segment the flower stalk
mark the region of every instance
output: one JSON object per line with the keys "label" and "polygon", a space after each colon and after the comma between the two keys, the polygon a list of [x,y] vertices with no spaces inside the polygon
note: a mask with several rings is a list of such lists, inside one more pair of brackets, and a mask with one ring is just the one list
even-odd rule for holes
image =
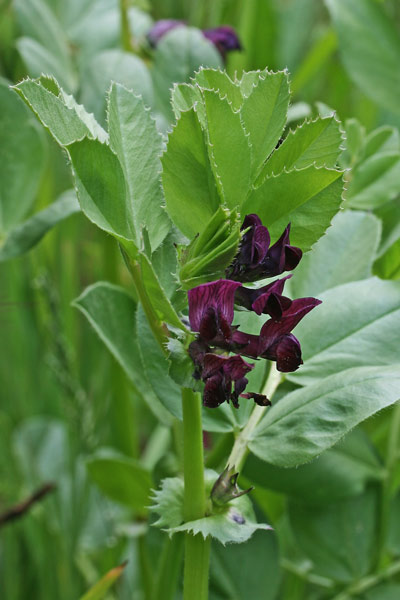
{"label": "flower stalk", "polygon": [[[184,463],[184,517],[186,522],[204,517],[206,510],[206,500],[204,476],[203,438],[201,416],[201,395],[187,388],[182,388],[183,427]],[[184,600],[208,600],[208,581],[210,546],[210,539],[204,540],[200,534],[194,536],[188,532],[185,536],[184,590]]]}
{"label": "flower stalk", "polygon": [[[252,437],[252,433],[265,413],[267,406],[262,406],[256,405],[253,410],[249,419],[245,427],[239,434],[235,441],[230,455],[227,462],[227,467],[239,472],[240,472],[248,453],[248,444]],[[277,371],[276,367],[272,364],[266,383],[261,393],[271,399],[282,380],[282,374]]]}

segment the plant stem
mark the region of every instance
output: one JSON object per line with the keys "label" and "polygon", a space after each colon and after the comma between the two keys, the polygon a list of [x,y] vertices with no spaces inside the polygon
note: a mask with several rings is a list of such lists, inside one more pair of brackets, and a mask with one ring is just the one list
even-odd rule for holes
{"label": "plant stem", "polygon": [[163,551],[160,560],[158,571],[158,576],[155,583],[155,588],[152,600],[173,600],[175,597],[181,565],[183,554],[183,549],[184,535],[181,533],[176,533],[171,538],[167,537],[165,541]]}
{"label": "plant stem", "polygon": [[119,0],[120,11],[121,33],[121,40],[123,49],[128,52],[132,51],[130,29],[129,25],[128,8],[128,0]]}
{"label": "plant stem", "polygon": [[[227,463],[227,467],[240,471],[248,454],[248,444],[252,437],[252,433],[268,408],[256,405],[253,410],[248,422],[236,439]],[[276,369],[275,365],[273,365],[270,370],[268,378],[262,392],[266,396],[271,399],[274,393],[281,382],[282,376]]]}
{"label": "plant stem", "polygon": [[392,577],[400,572],[400,561],[396,561],[383,570],[375,574],[364,577],[341,592],[331,600],[349,600],[351,597],[360,595],[367,590],[377,585],[385,580],[390,580]]}
{"label": "plant stem", "polygon": [[395,406],[393,411],[387,446],[386,461],[386,476],[383,481],[382,486],[380,509],[379,536],[378,543],[378,553],[377,560],[378,566],[382,567],[385,562],[385,546],[389,523],[390,507],[393,490],[393,479],[395,475],[400,438],[400,401]]}
{"label": "plant stem", "polygon": [[[206,500],[204,478],[203,439],[201,417],[201,400],[200,395],[187,388],[182,388],[182,395],[184,457],[184,517],[186,522],[204,517],[206,509]],[[184,591],[184,600],[208,600],[208,580],[210,545],[210,539],[204,540],[200,534],[195,536],[186,532],[185,540]]]}

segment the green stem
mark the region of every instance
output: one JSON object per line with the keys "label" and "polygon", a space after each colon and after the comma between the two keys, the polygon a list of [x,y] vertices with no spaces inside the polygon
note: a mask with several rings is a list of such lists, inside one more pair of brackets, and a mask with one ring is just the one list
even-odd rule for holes
{"label": "green stem", "polygon": [[[251,441],[253,432],[259,422],[268,408],[256,405],[253,410],[248,422],[236,439],[227,463],[227,467],[240,471],[248,454],[248,443]],[[273,365],[270,370],[268,378],[262,392],[266,396],[271,399],[274,393],[281,382],[282,375],[277,371],[275,365]]]}
{"label": "green stem", "polygon": [[119,3],[120,9],[121,31],[121,40],[123,49],[128,52],[132,51],[131,41],[131,37],[129,24],[128,9],[128,0],[120,0]]}
{"label": "green stem", "polygon": [[157,579],[156,579],[154,592],[152,600],[172,600],[175,598],[183,555],[183,550],[184,534],[178,533],[165,540],[163,551],[160,560]]}
{"label": "green stem", "polygon": [[389,524],[390,508],[393,490],[393,480],[395,476],[397,463],[397,459],[400,440],[400,402],[398,402],[393,411],[388,440],[386,458],[386,476],[383,481],[382,488],[380,510],[379,535],[378,544],[378,556],[377,558],[378,566],[382,567],[385,563],[385,547]]}
{"label": "green stem", "polygon": [[352,597],[361,595],[367,590],[377,585],[383,581],[392,579],[396,574],[400,573],[400,561],[396,561],[383,570],[375,574],[367,576],[366,577],[351,585],[333,598],[332,600],[348,600]]}
{"label": "green stem", "polygon": [[[201,400],[200,395],[187,388],[182,388],[183,427],[184,457],[184,518],[186,522],[204,517],[206,509],[206,498],[204,480],[203,438],[201,416]],[[194,536],[188,532],[185,536],[184,596],[184,600],[208,600],[208,580],[210,545],[210,539],[204,540],[200,534]]]}
{"label": "green stem", "polygon": [[150,558],[148,552],[146,536],[142,535],[138,537],[138,546],[141,581],[145,600],[152,600],[153,584],[153,573],[151,565]]}

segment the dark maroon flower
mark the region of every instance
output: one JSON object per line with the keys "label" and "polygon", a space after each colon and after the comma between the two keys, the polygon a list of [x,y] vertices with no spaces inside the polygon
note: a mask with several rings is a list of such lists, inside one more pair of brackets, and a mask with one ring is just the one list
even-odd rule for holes
{"label": "dark maroon flower", "polygon": [[210,29],[204,30],[203,33],[204,36],[213,43],[220,53],[223,58],[225,58],[227,52],[235,50],[241,50],[241,45],[237,34],[235,30],[231,26],[223,25],[218,27]]}
{"label": "dark maroon flower", "polygon": [[302,363],[300,343],[295,336],[290,333],[304,316],[316,306],[322,302],[314,298],[300,298],[292,301],[288,309],[283,312],[279,320],[271,319],[266,322],[262,328],[259,336],[238,331],[234,331],[230,345],[230,349],[243,355],[254,359],[259,357],[271,360],[276,361],[278,371],[285,372],[291,372],[296,370]]}
{"label": "dark maroon flower", "polygon": [[184,21],[173,19],[163,19],[158,21],[157,21],[147,34],[147,38],[149,42],[152,47],[156,47],[156,46],[162,37],[172,30],[185,25]]}
{"label": "dark maroon flower", "polygon": [[203,284],[188,291],[189,311],[189,317],[190,325],[192,330],[200,333],[200,337],[205,341],[210,343],[218,336],[225,340],[231,339],[232,335],[231,325],[233,320],[234,312],[234,298],[236,289],[242,285],[238,282],[222,279],[217,281]]}
{"label": "dark maroon flower", "polygon": [[277,320],[281,318],[283,312],[289,308],[292,301],[288,298],[282,295],[283,290],[286,280],[292,276],[289,275],[284,278],[275,281],[258,289],[253,289],[241,287],[236,290],[235,297],[235,302],[243,306],[249,310],[253,310],[258,314],[268,314],[272,317]]}
{"label": "dark maroon flower", "polygon": [[243,282],[250,282],[279,275],[285,271],[293,270],[298,264],[302,256],[302,251],[298,248],[290,245],[290,222],[277,242],[270,247],[270,236],[267,228],[263,226],[258,216],[252,214],[245,217],[241,230],[245,230],[250,227],[243,235],[238,253],[231,265],[227,268],[226,275],[231,279]]}
{"label": "dark maroon flower", "polygon": [[218,406],[225,401],[232,401],[233,406],[238,407],[238,400],[239,396],[244,390],[248,382],[245,376],[254,366],[246,362],[238,355],[229,357],[225,357],[211,353],[206,353],[204,357],[201,374],[201,377],[205,383],[203,398],[203,402],[204,406],[213,408]]}
{"label": "dark maroon flower", "polygon": [[246,394],[241,394],[241,397],[244,398],[249,399],[253,399],[255,403],[259,405],[260,406],[271,406],[271,402],[265,395],[257,393],[244,393]]}

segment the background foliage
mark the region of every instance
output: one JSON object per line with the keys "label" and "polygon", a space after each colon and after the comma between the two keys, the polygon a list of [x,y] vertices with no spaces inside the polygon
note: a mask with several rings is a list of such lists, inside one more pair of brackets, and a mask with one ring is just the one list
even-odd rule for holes
{"label": "background foliage", "polygon": [[[362,419],[398,398],[398,344],[392,332],[399,332],[400,312],[400,117],[399,108],[400,8],[396,0],[292,0],[136,1],[129,7],[130,49],[121,37],[120,4],[106,0],[2,0],[0,4],[0,279],[0,397],[0,514],[24,499],[46,482],[55,482],[56,489],[21,518],[2,526],[0,545],[0,595],[5,598],[78,598],[97,583],[91,598],[150,598],[149,566],[159,560],[162,534],[148,524],[148,493],[166,477],[177,475],[181,465],[180,429],[170,413],[179,417],[178,386],[166,376],[165,363],[131,288],[128,275],[113,239],[96,228],[80,212],[65,154],[9,86],[28,76],[53,75],[64,89],[60,100],[54,80],[45,78],[42,87],[25,81],[19,88],[32,104],[45,96],[48,111],[39,116],[61,146],[67,146],[80,184],[86,174],[82,161],[93,155],[99,168],[94,180],[107,180],[107,170],[116,172],[115,156],[106,150],[106,94],[112,80],[139,94],[150,111],[144,119],[140,99],[131,109],[144,136],[154,135],[153,155],[146,157],[124,143],[127,128],[117,129],[127,112],[124,88],[113,86],[109,99],[108,118],[111,146],[119,159],[121,172],[145,204],[150,196],[156,207],[161,190],[148,188],[149,173],[144,170],[158,156],[156,128],[164,134],[182,109],[178,85],[170,103],[170,89],[174,83],[188,82],[200,65],[222,67],[222,57],[198,30],[228,22],[238,30],[244,50],[227,55],[228,74],[255,69],[290,70],[289,126],[293,131],[306,118],[327,117],[291,132],[260,173],[261,162],[247,160],[250,177],[269,177],[245,203],[247,210],[259,210],[259,199],[300,190],[297,171],[283,173],[283,165],[307,170],[310,183],[317,168],[328,167],[321,193],[329,201],[336,155],[329,149],[343,143],[340,166],[346,170],[345,209],[303,260],[290,283],[292,295],[318,295],[325,303],[296,330],[302,342],[305,365],[283,385],[290,403],[301,408],[301,420],[284,411],[269,412],[258,427],[240,484],[257,486],[252,496],[258,522],[271,522],[274,532],[257,531],[245,545],[212,546],[211,599],[222,600],[252,597],[268,600],[397,599],[400,592],[399,409],[386,409],[342,437]],[[157,309],[174,319],[172,305],[179,306],[170,274],[176,267],[173,247],[164,212],[151,214],[148,230],[155,274],[142,254],[142,269],[153,288],[159,278],[166,292]],[[232,442],[232,430],[246,422],[246,405],[233,417],[226,407],[204,417],[208,467],[218,470]],[[217,119],[210,133],[217,149],[223,143],[242,147],[230,164],[217,157],[222,195],[241,194],[242,179],[231,178],[247,158],[239,125],[231,120],[228,140]],[[197,29],[180,28],[165,37],[152,53],[144,37],[156,18],[183,18]],[[268,154],[278,142],[289,99],[283,88],[261,152]],[[306,249],[315,243],[338,208],[336,202],[328,215],[316,210],[313,228],[294,241]],[[324,438],[309,439],[337,409],[339,387],[342,413],[353,412]],[[102,228],[118,234],[126,222],[122,209],[103,219]],[[196,234],[196,220],[211,217],[214,208],[194,217],[185,234]],[[322,395],[323,413],[308,408]],[[138,231],[124,231],[124,238],[137,243]],[[271,227],[275,236],[282,227],[277,213]],[[138,180],[132,162],[143,164],[143,177]],[[181,140],[176,141],[193,150],[195,136]],[[127,559],[129,563],[102,580],[103,575]],[[294,136],[302,153],[293,155],[290,143]],[[251,117],[243,107],[242,118],[251,132]],[[96,222],[98,215],[87,200],[87,213]],[[215,100],[212,91],[205,98],[205,108]],[[232,89],[231,103],[243,101]],[[163,180],[168,203],[168,187],[177,183]],[[94,139],[74,142],[89,132]],[[169,210],[180,219],[181,206]],[[251,142],[257,147],[257,124]]]}

